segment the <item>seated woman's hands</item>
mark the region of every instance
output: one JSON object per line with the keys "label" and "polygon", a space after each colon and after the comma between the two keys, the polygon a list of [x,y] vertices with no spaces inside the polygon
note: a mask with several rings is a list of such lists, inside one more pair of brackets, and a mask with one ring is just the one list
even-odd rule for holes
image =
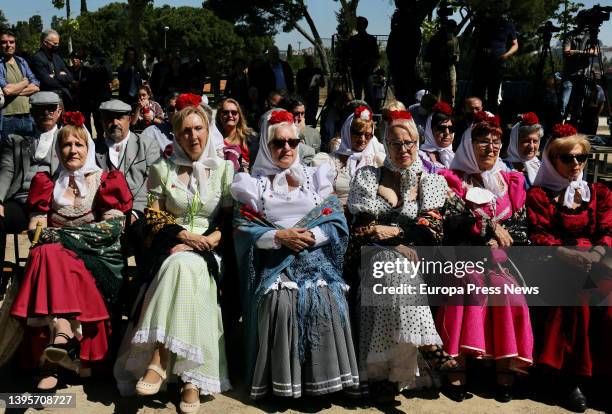
{"label": "seated woman's hands", "polygon": [[[220,231],[215,232],[209,236],[205,236],[193,233],[184,230],[179,233],[177,237],[181,243],[173,248],[171,252],[192,250],[199,251],[208,251],[217,247],[220,241]],[[215,233],[219,233],[216,236]]]}
{"label": "seated woman's hands", "polygon": [[508,247],[512,246],[514,241],[509,232],[503,226],[496,223],[492,223],[493,238],[488,242],[489,245],[495,247]]}
{"label": "seated woman's hands", "polygon": [[355,230],[355,236],[368,238],[373,241],[382,241],[392,239],[397,237],[401,235],[401,227],[382,225],[372,225],[368,226],[360,227]]}
{"label": "seated woman's hands", "polygon": [[597,263],[602,259],[602,255],[596,252],[592,251],[580,251],[575,249],[563,247],[559,247],[557,250],[557,254],[559,258],[569,265],[579,270],[589,272],[591,271],[593,265]]}
{"label": "seated woman's hands", "polygon": [[300,252],[306,248],[314,246],[316,241],[312,232],[304,228],[292,228],[288,229],[278,230],[275,235],[276,242],[286,247],[295,252]]}

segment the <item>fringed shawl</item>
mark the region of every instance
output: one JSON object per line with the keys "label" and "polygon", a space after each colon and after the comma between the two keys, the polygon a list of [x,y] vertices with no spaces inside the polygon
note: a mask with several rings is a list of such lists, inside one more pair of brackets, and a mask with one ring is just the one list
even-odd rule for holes
{"label": "fringed shawl", "polygon": [[268,221],[259,213],[244,205],[236,206],[234,218],[235,234],[235,245],[240,281],[240,289],[244,312],[247,380],[250,384],[258,350],[257,327],[258,309],[268,288],[276,282],[281,272],[298,285],[297,319],[299,336],[300,361],[304,362],[305,348],[318,343],[318,318],[319,314],[330,315],[331,309],[321,309],[323,302],[316,283],[321,279],[325,282],[343,317],[343,322],[348,324],[348,308],[343,289],[345,285],[342,275],[343,260],[348,240],[348,228],[341,204],[336,196],[332,195],[311,211],[292,227],[309,229],[319,226],[329,238],[329,243],[317,248],[306,249],[297,254],[286,248],[264,250],[256,248],[255,242],[267,231],[283,229]]}

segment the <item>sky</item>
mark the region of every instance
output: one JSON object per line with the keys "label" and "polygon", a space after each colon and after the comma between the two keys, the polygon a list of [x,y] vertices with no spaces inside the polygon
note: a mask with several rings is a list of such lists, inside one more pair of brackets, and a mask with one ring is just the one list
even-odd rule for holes
{"label": "sky", "polygon": [[[19,20],[27,20],[30,16],[37,14],[42,15],[44,24],[48,26],[53,15],[62,15],[66,12],[53,8],[50,0],[0,0],[0,7],[4,12],[9,22],[14,23]],[[368,18],[369,22],[368,32],[372,34],[385,35],[389,33],[390,19],[394,9],[393,0],[360,0],[357,13]],[[335,31],[337,25],[335,13],[339,8],[339,2],[331,0],[305,0],[322,38],[330,38]],[[279,33],[275,40],[281,50],[286,49],[288,44],[292,44],[294,50],[311,46],[307,40],[295,30],[289,33]],[[169,5],[174,6],[185,6],[200,7],[203,0],[154,0],[155,6]],[[603,24],[600,39],[604,45],[612,46],[612,22],[608,21]],[[88,0],[88,6],[91,11],[111,2],[102,0]],[[581,0],[588,8],[598,3],[605,5],[610,0]],[[73,13],[78,13],[80,5],[80,0],[72,0]],[[117,0],[121,2],[126,2],[126,0]]]}

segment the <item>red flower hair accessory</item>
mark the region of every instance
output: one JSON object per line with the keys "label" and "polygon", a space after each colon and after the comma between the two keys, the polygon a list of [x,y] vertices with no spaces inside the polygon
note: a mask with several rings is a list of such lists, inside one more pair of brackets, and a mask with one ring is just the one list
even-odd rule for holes
{"label": "red flower hair accessory", "polygon": [[474,116],[474,123],[487,122],[493,124],[498,127],[500,127],[500,119],[498,115],[490,115],[488,112],[484,111],[479,111],[481,112],[477,112]]}
{"label": "red flower hair accessory", "polygon": [[270,116],[270,118],[268,122],[269,125],[273,125],[285,122],[289,123],[293,123],[294,119],[292,114],[285,110],[281,110],[279,111],[274,111]]}
{"label": "red flower hair accessory", "polygon": [[83,127],[85,122],[85,118],[83,114],[82,113],[77,111],[72,112],[68,111],[70,112],[65,112],[62,119],[64,125],[71,125],[77,127]]}
{"label": "red flower hair accessory", "polygon": [[554,138],[562,138],[572,136],[577,134],[577,131],[575,127],[570,124],[556,124],[553,128],[552,134]]}
{"label": "red flower hair accessory", "polygon": [[539,124],[539,119],[535,113],[533,112],[527,112],[529,113],[522,114],[521,117],[521,124],[525,126],[530,126]]}
{"label": "red flower hair accessory", "polygon": [[176,101],[176,110],[179,111],[184,109],[188,107],[199,107],[202,99],[201,96],[195,94],[189,93],[179,95]]}
{"label": "red flower hair accessory", "polygon": [[389,111],[388,114],[387,119],[389,123],[390,123],[396,120],[412,120],[413,118],[410,112],[403,110],[395,110],[393,111]]}
{"label": "red flower hair accessory", "polygon": [[372,113],[370,109],[366,106],[362,105],[360,106],[359,106],[355,109],[354,114],[355,119],[359,118],[365,121],[372,121]]}
{"label": "red flower hair accessory", "polygon": [[447,103],[443,101],[438,101],[433,107],[431,111],[433,113],[440,113],[444,114],[448,116],[452,116],[452,110],[451,106]]}

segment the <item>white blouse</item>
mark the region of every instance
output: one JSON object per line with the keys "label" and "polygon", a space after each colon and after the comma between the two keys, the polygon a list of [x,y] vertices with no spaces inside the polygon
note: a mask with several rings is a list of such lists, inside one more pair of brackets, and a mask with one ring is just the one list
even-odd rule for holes
{"label": "white blouse", "polygon": [[[287,193],[276,192],[272,187],[272,179],[267,176],[252,176],[247,173],[240,173],[236,175],[230,189],[231,194],[235,200],[246,205],[256,211],[263,213],[268,220],[281,227],[289,229],[293,226],[334,191],[330,177],[332,168],[326,164],[319,167],[309,167],[303,166],[306,179],[299,187]],[[256,244],[257,248],[268,249],[277,249],[281,247],[275,240],[276,230],[271,230],[260,237]],[[315,238],[315,247],[323,245],[329,241],[328,237],[318,226],[310,230]]]}
{"label": "white blouse", "polygon": [[[316,167],[328,164],[331,168],[331,177],[336,194],[343,205],[346,205],[350,188],[350,184],[353,178],[351,175],[348,167],[342,164],[342,162],[336,154],[330,154],[319,152],[313,157],[312,165]],[[379,167],[383,165],[385,156],[384,152],[377,152],[370,161],[365,163],[367,165],[371,165],[375,167]]]}

